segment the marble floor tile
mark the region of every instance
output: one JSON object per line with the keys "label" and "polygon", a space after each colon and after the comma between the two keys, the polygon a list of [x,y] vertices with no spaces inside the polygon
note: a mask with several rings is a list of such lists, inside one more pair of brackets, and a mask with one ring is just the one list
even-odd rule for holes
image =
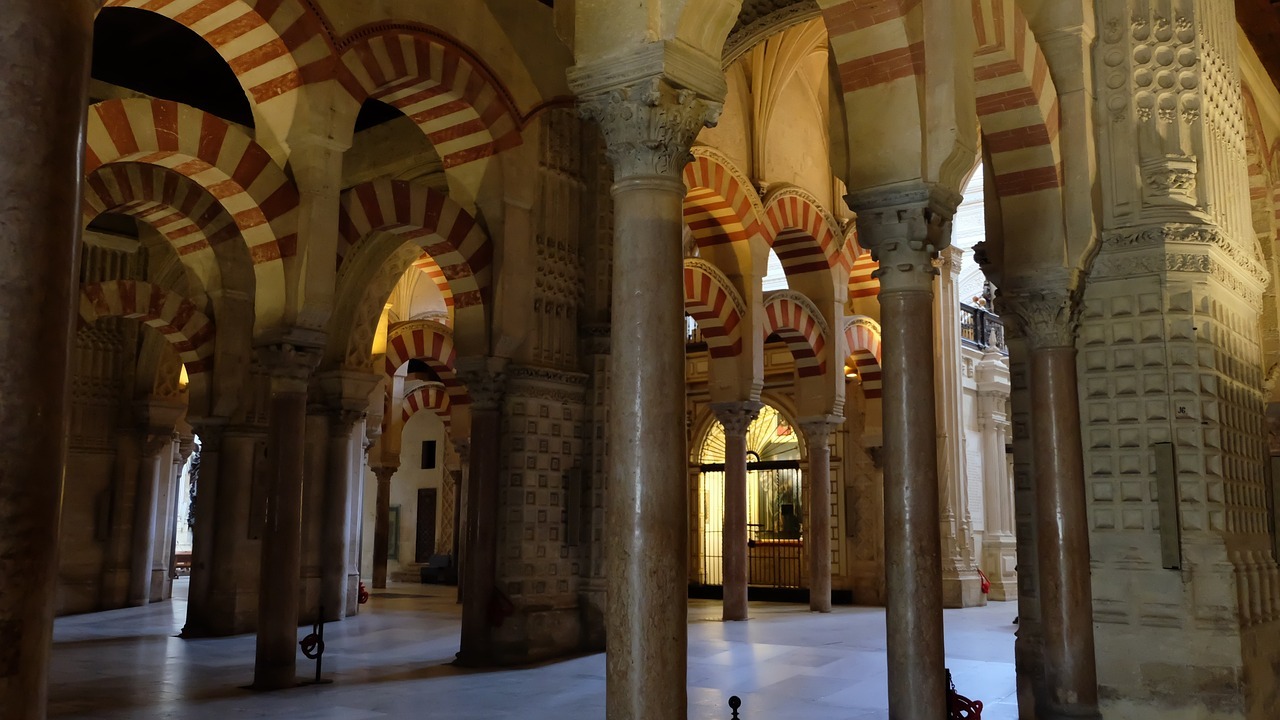
{"label": "marble floor tile", "polygon": [[[176,637],[185,619],[185,581],[178,581],[173,600],[144,607],[63,618],[56,622],[50,693],[50,717],[68,720],[222,720],[226,718],[288,718],[292,720],[376,720],[402,718],[437,720],[569,720],[605,718],[604,655],[592,654],[526,668],[478,671],[450,666],[456,649],[460,612],[453,588],[394,584],[387,593],[377,592],[357,617],[327,626],[324,673],[334,684],[259,694],[243,689],[252,679],[254,636],[190,640]],[[721,623],[719,602],[695,600],[690,603],[688,695],[691,720],[728,719],[727,698],[735,694],[743,698],[743,717],[752,720],[883,720],[887,711],[884,610],[838,606],[832,614],[812,614],[802,605],[753,603],[749,622]],[[948,661],[960,693],[985,702],[984,720],[1017,720],[1011,620],[1016,606],[996,603],[984,608],[945,611]],[[299,658],[300,677],[310,677],[315,665]]]}

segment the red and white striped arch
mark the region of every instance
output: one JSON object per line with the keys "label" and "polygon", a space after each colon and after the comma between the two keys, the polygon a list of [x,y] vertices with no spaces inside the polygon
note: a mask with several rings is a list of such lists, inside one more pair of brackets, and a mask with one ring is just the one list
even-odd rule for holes
{"label": "red and white striped arch", "polygon": [[784,185],[770,189],[764,201],[764,221],[765,237],[777,255],[788,277],[815,271],[827,271],[841,266],[844,260],[842,251],[843,238],[838,224],[832,215],[822,208],[814,196],[796,186]]}
{"label": "red and white striped arch", "polygon": [[811,302],[800,293],[790,290],[777,290],[765,294],[763,307],[764,317],[764,338],[775,333],[786,343],[792,354],[799,377],[821,377],[826,371],[825,347],[827,342],[827,324]]}
{"label": "red and white striped arch", "polygon": [[447,428],[451,422],[451,403],[447,388],[442,383],[428,383],[415,389],[407,394],[402,405],[402,421],[406,424],[419,411],[430,410],[438,416]]}
{"label": "red and white striped arch", "polygon": [[745,304],[732,285],[717,268],[705,261],[694,258],[684,260],[684,284],[685,312],[696,320],[706,342],[710,356],[714,358],[736,357],[741,351],[742,347],[743,318],[746,312]]}
{"label": "red and white striped arch", "polygon": [[352,188],[343,194],[340,206],[338,263],[340,268],[360,251],[355,247],[376,232],[392,233],[419,244],[438,266],[450,289],[455,316],[455,325],[463,321],[465,310],[472,309],[479,322],[483,323],[483,307],[489,291],[493,250],[488,237],[472,216],[442,193],[432,189],[400,181],[376,180]]}
{"label": "red and white striped arch", "polygon": [[846,344],[849,351],[849,365],[857,371],[865,397],[869,399],[882,397],[882,364],[881,337],[879,325],[872,319],[865,316],[853,316],[847,319],[844,332]]}
{"label": "red and white striped arch", "polygon": [[357,103],[374,98],[396,107],[419,126],[434,146],[446,169],[489,157],[522,142],[517,111],[505,87],[468,49],[453,41],[423,29],[394,29],[363,37],[343,51],[341,60],[347,74],[339,78]]}
{"label": "red and white striped arch", "polygon": [[383,370],[387,376],[394,376],[409,360],[421,360],[429,366],[446,389],[454,405],[470,404],[470,397],[456,373],[456,352],[451,330],[440,323],[420,320],[397,324],[391,328],[388,336]]}
{"label": "red and white striped arch", "polygon": [[853,261],[849,276],[848,296],[850,300],[878,296],[879,290],[879,282],[875,274],[878,269],[878,262],[873,259],[871,253],[856,246],[856,231],[851,227],[848,235],[852,253],[856,255]]}
{"label": "red and white striped arch", "polygon": [[127,280],[118,280],[81,285],[79,314],[82,324],[88,325],[104,317],[120,317],[138,320],[159,331],[173,347],[191,375],[202,373],[211,369],[215,338],[214,323],[190,301],[182,296],[146,282]]}
{"label": "red and white striped arch", "polygon": [[923,42],[909,36],[904,18],[919,7],[922,0],[819,0],[831,47],[836,63],[842,91],[847,95],[866,89],[923,74]]}
{"label": "red and white striped arch", "polygon": [[974,59],[976,101],[984,146],[990,156],[995,185],[1000,196],[1006,197],[1045,190],[1055,190],[1061,187],[1061,160],[1057,140],[1060,122],[1057,95],[1045,58],[1015,0],[980,0],[973,3],[973,14],[978,44]]}
{"label": "red and white striped arch", "polygon": [[1242,94],[1246,133],[1245,145],[1249,182],[1252,226],[1259,239],[1265,242],[1274,242],[1280,216],[1280,205],[1276,204],[1280,190],[1280,184],[1275,182],[1271,155],[1262,121],[1253,95],[1247,85],[1242,85]]}
{"label": "red and white striped arch", "polygon": [[683,178],[688,191],[684,201],[684,218],[700,247],[711,247],[724,244],[745,243],[754,235],[762,232],[761,219],[765,212],[757,192],[746,177],[717,152],[703,146],[694,146],[694,160],[684,167]]}
{"label": "red and white striped arch", "polygon": [[413,267],[426,275],[434,284],[443,298],[448,316],[452,319],[454,311],[454,297],[447,278],[443,270],[431,255],[424,251],[422,255],[413,263]]}
{"label": "red and white striped arch", "polygon": [[295,115],[299,90],[310,76],[322,71],[332,54],[319,19],[299,0],[106,0],[104,7],[136,8],[160,14],[186,27],[202,37],[227,63],[241,84],[248,98],[256,107],[256,114],[279,140],[286,138]]}

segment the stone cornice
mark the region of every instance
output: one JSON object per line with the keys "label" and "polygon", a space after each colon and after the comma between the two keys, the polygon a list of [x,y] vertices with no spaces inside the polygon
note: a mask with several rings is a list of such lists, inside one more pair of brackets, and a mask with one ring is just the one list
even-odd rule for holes
{"label": "stone cornice", "polygon": [[629,86],[638,85],[660,77],[673,87],[688,90],[719,104],[727,94],[727,84],[720,62],[680,41],[666,41],[646,44],[623,55],[604,58],[592,63],[571,67],[567,72],[568,85],[582,99]]}
{"label": "stone cornice", "polygon": [[666,77],[650,76],[583,97],[580,106],[582,115],[597,122],[606,140],[607,152],[614,170],[614,181],[655,176],[678,182],[684,167],[690,159],[690,147],[701,128],[714,125],[722,107],[720,102],[706,99],[696,91],[675,86]]}
{"label": "stone cornice", "polygon": [[1103,252],[1180,248],[1184,246],[1193,251],[1200,247],[1217,250],[1238,267],[1246,277],[1253,280],[1258,286],[1257,291],[1261,292],[1270,281],[1270,274],[1264,265],[1251,252],[1235,242],[1221,229],[1211,225],[1175,224],[1161,225],[1110,232],[1103,237]]}

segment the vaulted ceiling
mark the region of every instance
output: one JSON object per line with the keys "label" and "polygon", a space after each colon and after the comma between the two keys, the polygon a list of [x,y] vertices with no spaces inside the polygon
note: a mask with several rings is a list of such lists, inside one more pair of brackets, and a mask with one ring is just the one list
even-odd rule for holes
{"label": "vaulted ceiling", "polygon": [[1237,18],[1272,79],[1280,85],[1280,0],[1236,0]]}

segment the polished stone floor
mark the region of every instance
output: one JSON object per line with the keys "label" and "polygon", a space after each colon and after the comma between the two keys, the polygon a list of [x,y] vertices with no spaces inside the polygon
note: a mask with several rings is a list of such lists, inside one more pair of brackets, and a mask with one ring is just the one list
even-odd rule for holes
{"label": "polished stone floor", "polygon": [[[177,639],[186,608],[182,598],[145,607],[58,619],[56,624],[49,717],[106,720],[281,718],[292,720],[354,720],[397,718],[432,720],[572,720],[604,717],[604,655],[594,654],[528,668],[486,672],[459,670],[448,664],[457,648],[459,616],[452,589],[402,585],[377,593],[357,617],[327,627],[324,674],[335,682],[260,695],[240,688],[252,679],[253,636],[199,640]],[[718,621],[719,603],[693,600],[690,605],[689,720],[720,720],[729,716],[725,703],[732,693],[744,698],[743,720],[877,720],[887,717],[883,609],[838,607],[831,615],[813,615],[800,605],[753,603],[750,622],[725,624]],[[948,661],[960,693],[985,701],[984,720],[1015,720],[1012,603],[996,603],[984,608],[945,611]],[[313,663],[301,660],[300,673],[313,672]],[[182,580],[175,589],[180,597],[186,590]]]}

